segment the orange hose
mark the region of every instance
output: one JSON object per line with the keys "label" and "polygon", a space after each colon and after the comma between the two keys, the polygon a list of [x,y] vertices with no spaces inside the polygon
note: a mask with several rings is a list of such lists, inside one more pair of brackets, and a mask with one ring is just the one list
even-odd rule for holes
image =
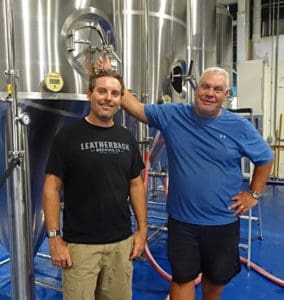
{"label": "orange hose", "polygon": [[144,186],[146,191],[147,191],[149,175],[150,165],[150,152],[146,150],[144,154],[144,162],[145,166],[144,173]]}
{"label": "orange hose", "polygon": [[[250,262],[250,268],[252,268],[252,269],[260,274],[274,283],[282,287],[284,287],[284,280],[278,278],[265,270],[259,266],[254,263]],[[248,260],[243,257],[240,257],[241,264],[242,263],[247,265],[248,261]]]}
{"label": "orange hose", "polygon": [[[145,250],[145,255],[148,260],[152,266],[162,277],[163,278],[168,281],[172,281],[172,276],[165,271],[156,261],[152,255],[149,248],[147,244],[146,243]],[[195,285],[198,285],[201,281],[201,274],[199,274],[199,275],[195,280]]]}

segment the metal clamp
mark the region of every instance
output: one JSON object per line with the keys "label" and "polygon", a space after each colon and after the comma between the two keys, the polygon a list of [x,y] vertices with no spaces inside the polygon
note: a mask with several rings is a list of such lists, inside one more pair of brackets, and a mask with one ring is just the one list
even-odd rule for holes
{"label": "metal clamp", "polygon": [[6,70],[4,71],[4,75],[8,78],[12,77],[13,76],[17,78],[21,77],[19,75],[19,70],[9,69],[11,70]]}

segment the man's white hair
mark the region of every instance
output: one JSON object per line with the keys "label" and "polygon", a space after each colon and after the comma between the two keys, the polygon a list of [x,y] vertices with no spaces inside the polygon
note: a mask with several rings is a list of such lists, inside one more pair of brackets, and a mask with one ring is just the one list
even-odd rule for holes
{"label": "man's white hair", "polygon": [[224,69],[219,67],[210,67],[206,69],[205,69],[202,74],[199,80],[200,82],[203,78],[203,77],[209,73],[214,73],[219,74],[223,76],[224,76],[226,84],[226,90],[230,89],[229,88],[230,77],[228,72]]}

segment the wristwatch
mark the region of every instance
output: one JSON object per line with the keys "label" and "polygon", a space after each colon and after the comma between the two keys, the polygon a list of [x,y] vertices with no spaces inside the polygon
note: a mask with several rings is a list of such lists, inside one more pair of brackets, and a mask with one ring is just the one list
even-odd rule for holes
{"label": "wristwatch", "polygon": [[47,237],[50,238],[54,238],[59,235],[60,235],[60,230],[56,230],[54,229],[47,232]]}
{"label": "wristwatch", "polygon": [[255,191],[249,190],[249,192],[254,199],[259,200],[261,196],[261,194],[259,192]]}

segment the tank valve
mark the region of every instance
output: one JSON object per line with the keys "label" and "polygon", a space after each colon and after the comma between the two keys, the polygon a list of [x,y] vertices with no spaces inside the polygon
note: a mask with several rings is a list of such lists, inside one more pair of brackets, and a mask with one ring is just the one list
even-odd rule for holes
{"label": "tank valve", "polygon": [[158,104],[167,104],[172,102],[172,99],[170,95],[163,95],[158,102]]}

